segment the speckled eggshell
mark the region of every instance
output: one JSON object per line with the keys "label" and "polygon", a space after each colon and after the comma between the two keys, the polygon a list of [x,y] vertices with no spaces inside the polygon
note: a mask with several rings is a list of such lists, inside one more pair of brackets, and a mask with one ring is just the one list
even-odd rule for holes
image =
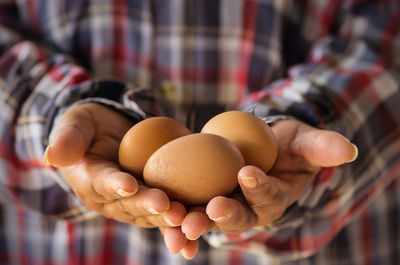
{"label": "speckled eggshell", "polygon": [[137,177],[142,177],[144,166],[150,156],[159,148],[172,140],[190,134],[191,132],[186,126],[174,119],[167,117],[153,117],[144,120],[134,125],[124,136],[120,143],[118,156],[119,162],[122,168]]}
{"label": "speckled eggshell", "polygon": [[237,146],[243,155],[246,165],[254,165],[267,172],[271,169],[276,159],[278,151],[278,147],[275,136],[269,126],[259,118],[249,113],[241,111],[228,111],[215,116],[206,123],[202,129],[201,133],[215,134],[224,137]]}
{"label": "speckled eggshell", "polygon": [[188,205],[192,205],[205,204],[212,198],[219,195],[228,195],[236,188],[238,183],[237,178],[238,171],[244,166],[244,159],[238,148],[227,140],[220,136],[209,134],[191,134],[174,140],[161,147],[150,157],[145,166],[144,171],[144,181],[149,186],[159,188],[166,192],[172,200],[176,200]]}

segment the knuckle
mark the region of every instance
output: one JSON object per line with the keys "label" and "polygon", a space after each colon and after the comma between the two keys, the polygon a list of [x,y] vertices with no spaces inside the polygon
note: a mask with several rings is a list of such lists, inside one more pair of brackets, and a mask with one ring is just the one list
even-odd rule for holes
{"label": "knuckle", "polygon": [[284,198],[284,193],[277,189],[272,190],[271,188],[271,191],[267,193],[267,194],[264,199],[251,205],[253,209],[257,212],[261,211],[265,211],[267,208],[270,212],[275,210],[283,207],[285,201]]}
{"label": "knuckle", "polygon": [[287,207],[285,203],[285,198],[284,200],[283,195],[278,195],[282,193],[277,193],[277,194],[271,201],[267,201],[257,204],[253,206],[253,211],[257,214],[258,220],[257,222],[259,225],[263,225],[274,222],[282,216],[286,210]]}
{"label": "knuckle", "polygon": [[91,190],[100,197],[106,200],[107,201],[110,199],[108,198],[107,198],[102,181],[97,178],[95,178],[93,182],[92,182],[90,186],[91,186]]}
{"label": "knuckle", "polygon": [[116,204],[118,205],[118,209],[122,212],[126,214],[130,214],[129,210],[125,208],[125,207],[124,203],[120,200],[116,200]]}
{"label": "knuckle", "polygon": [[103,207],[100,213],[106,217],[112,219],[122,222],[127,223],[131,222],[133,216],[126,212],[122,209],[120,208],[120,204],[118,203],[109,203],[107,204],[103,204]]}
{"label": "knuckle", "polygon": [[229,214],[226,219],[219,223],[218,224],[219,229],[224,232],[227,233],[240,233],[246,231],[253,226],[256,222],[257,218],[255,214],[250,210],[245,210],[246,212],[243,211],[243,209],[237,209],[237,211],[232,214]]}
{"label": "knuckle", "polygon": [[155,225],[150,221],[146,218],[142,217],[140,218],[136,218],[135,220],[135,224],[142,227],[147,228],[154,228],[158,226]]}
{"label": "knuckle", "polygon": [[221,229],[225,232],[232,233],[238,233],[243,232],[249,229],[253,224],[255,220],[256,220],[255,215],[250,212],[249,214],[242,214],[244,213],[229,216],[225,221],[220,224],[217,225],[223,228]]}

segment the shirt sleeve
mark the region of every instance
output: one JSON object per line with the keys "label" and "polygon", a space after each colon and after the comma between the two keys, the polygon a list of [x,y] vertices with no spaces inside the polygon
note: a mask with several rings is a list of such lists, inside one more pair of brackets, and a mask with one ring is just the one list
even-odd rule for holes
{"label": "shirt sleeve", "polygon": [[311,185],[302,195],[271,228],[260,228],[236,235],[227,235],[220,232],[214,232],[205,236],[213,246],[245,249],[259,253],[268,253],[283,260],[309,256],[326,246],[337,233],[359,213],[398,176],[400,163],[398,154],[400,141],[400,105],[400,14],[399,5],[378,1],[365,3],[361,1],[346,1],[337,17],[340,22],[337,33],[328,35],[317,41],[311,50],[308,62],[290,69],[288,78],[278,81],[261,91],[250,95],[244,105],[244,109],[260,117],[278,114],[289,115],[316,127],[338,131],[351,140],[359,148],[359,156],[355,162],[338,167],[322,169]]}
{"label": "shirt sleeve", "polygon": [[95,79],[83,68],[66,55],[55,53],[34,42],[22,39],[21,35],[12,30],[3,23],[4,17],[2,17],[0,28],[0,168],[0,203],[14,205],[32,210],[49,217],[78,221],[96,216],[95,212],[90,210],[76,197],[59,172],[54,168],[45,166],[42,161],[50,130],[56,119],[71,105],[89,101],[107,105],[127,115],[134,121],[142,120],[144,115],[134,102],[123,104],[125,92],[129,89],[129,85],[121,83],[115,80]]}

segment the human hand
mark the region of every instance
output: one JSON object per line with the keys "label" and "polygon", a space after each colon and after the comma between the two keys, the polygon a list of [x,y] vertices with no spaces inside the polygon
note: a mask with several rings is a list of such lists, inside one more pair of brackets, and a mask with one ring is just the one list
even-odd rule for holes
{"label": "human hand", "polygon": [[238,172],[238,179],[241,191],[229,197],[218,196],[209,201],[206,207],[191,210],[183,220],[180,232],[177,227],[164,229],[164,239],[171,252],[180,252],[187,258],[193,258],[197,251],[197,239],[203,234],[215,229],[228,233],[240,233],[257,226],[267,226],[280,217],[290,205],[296,201],[323,167],[334,167],[354,160],[357,155],[357,149],[344,137],[336,132],[316,129],[298,121],[289,120],[277,122],[272,128],[279,146],[278,157],[274,166],[267,174],[253,166],[245,166]]}
{"label": "human hand", "polygon": [[177,202],[171,202],[165,192],[158,189],[152,189],[140,184],[132,175],[122,171],[118,164],[118,152],[119,144],[122,138],[132,125],[128,119],[119,113],[99,104],[91,103],[85,103],[71,108],[63,114],[56,126],[51,144],[47,147],[44,158],[45,164],[58,167],[72,189],[85,205],[106,217],[123,222],[136,224],[145,227],[157,227],[164,226],[168,227],[180,225],[186,213],[184,206]]}

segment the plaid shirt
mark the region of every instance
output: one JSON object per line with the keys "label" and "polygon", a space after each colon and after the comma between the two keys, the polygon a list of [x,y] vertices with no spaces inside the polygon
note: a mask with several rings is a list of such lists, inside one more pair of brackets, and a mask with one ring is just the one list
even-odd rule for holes
{"label": "plaid shirt", "polygon": [[[379,1],[347,0],[259,0],[103,0],[99,1],[59,0],[1,0],[0,8],[0,264],[61,264],[166,264],[236,264],[400,264],[400,137],[400,3],[396,0]],[[53,123],[68,107],[83,101],[99,102],[122,111],[137,121],[151,115],[169,115],[185,123],[195,131],[212,116],[224,110],[240,108],[261,117],[278,114],[290,115],[312,125],[341,132],[359,147],[359,158],[354,162],[340,167],[323,169],[306,191],[271,228],[258,228],[234,236],[215,231],[202,237],[198,256],[190,262],[169,253],[157,229],[145,229],[103,218],[86,208],[75,196],[59,172],[42,164],[42,158]]]}

